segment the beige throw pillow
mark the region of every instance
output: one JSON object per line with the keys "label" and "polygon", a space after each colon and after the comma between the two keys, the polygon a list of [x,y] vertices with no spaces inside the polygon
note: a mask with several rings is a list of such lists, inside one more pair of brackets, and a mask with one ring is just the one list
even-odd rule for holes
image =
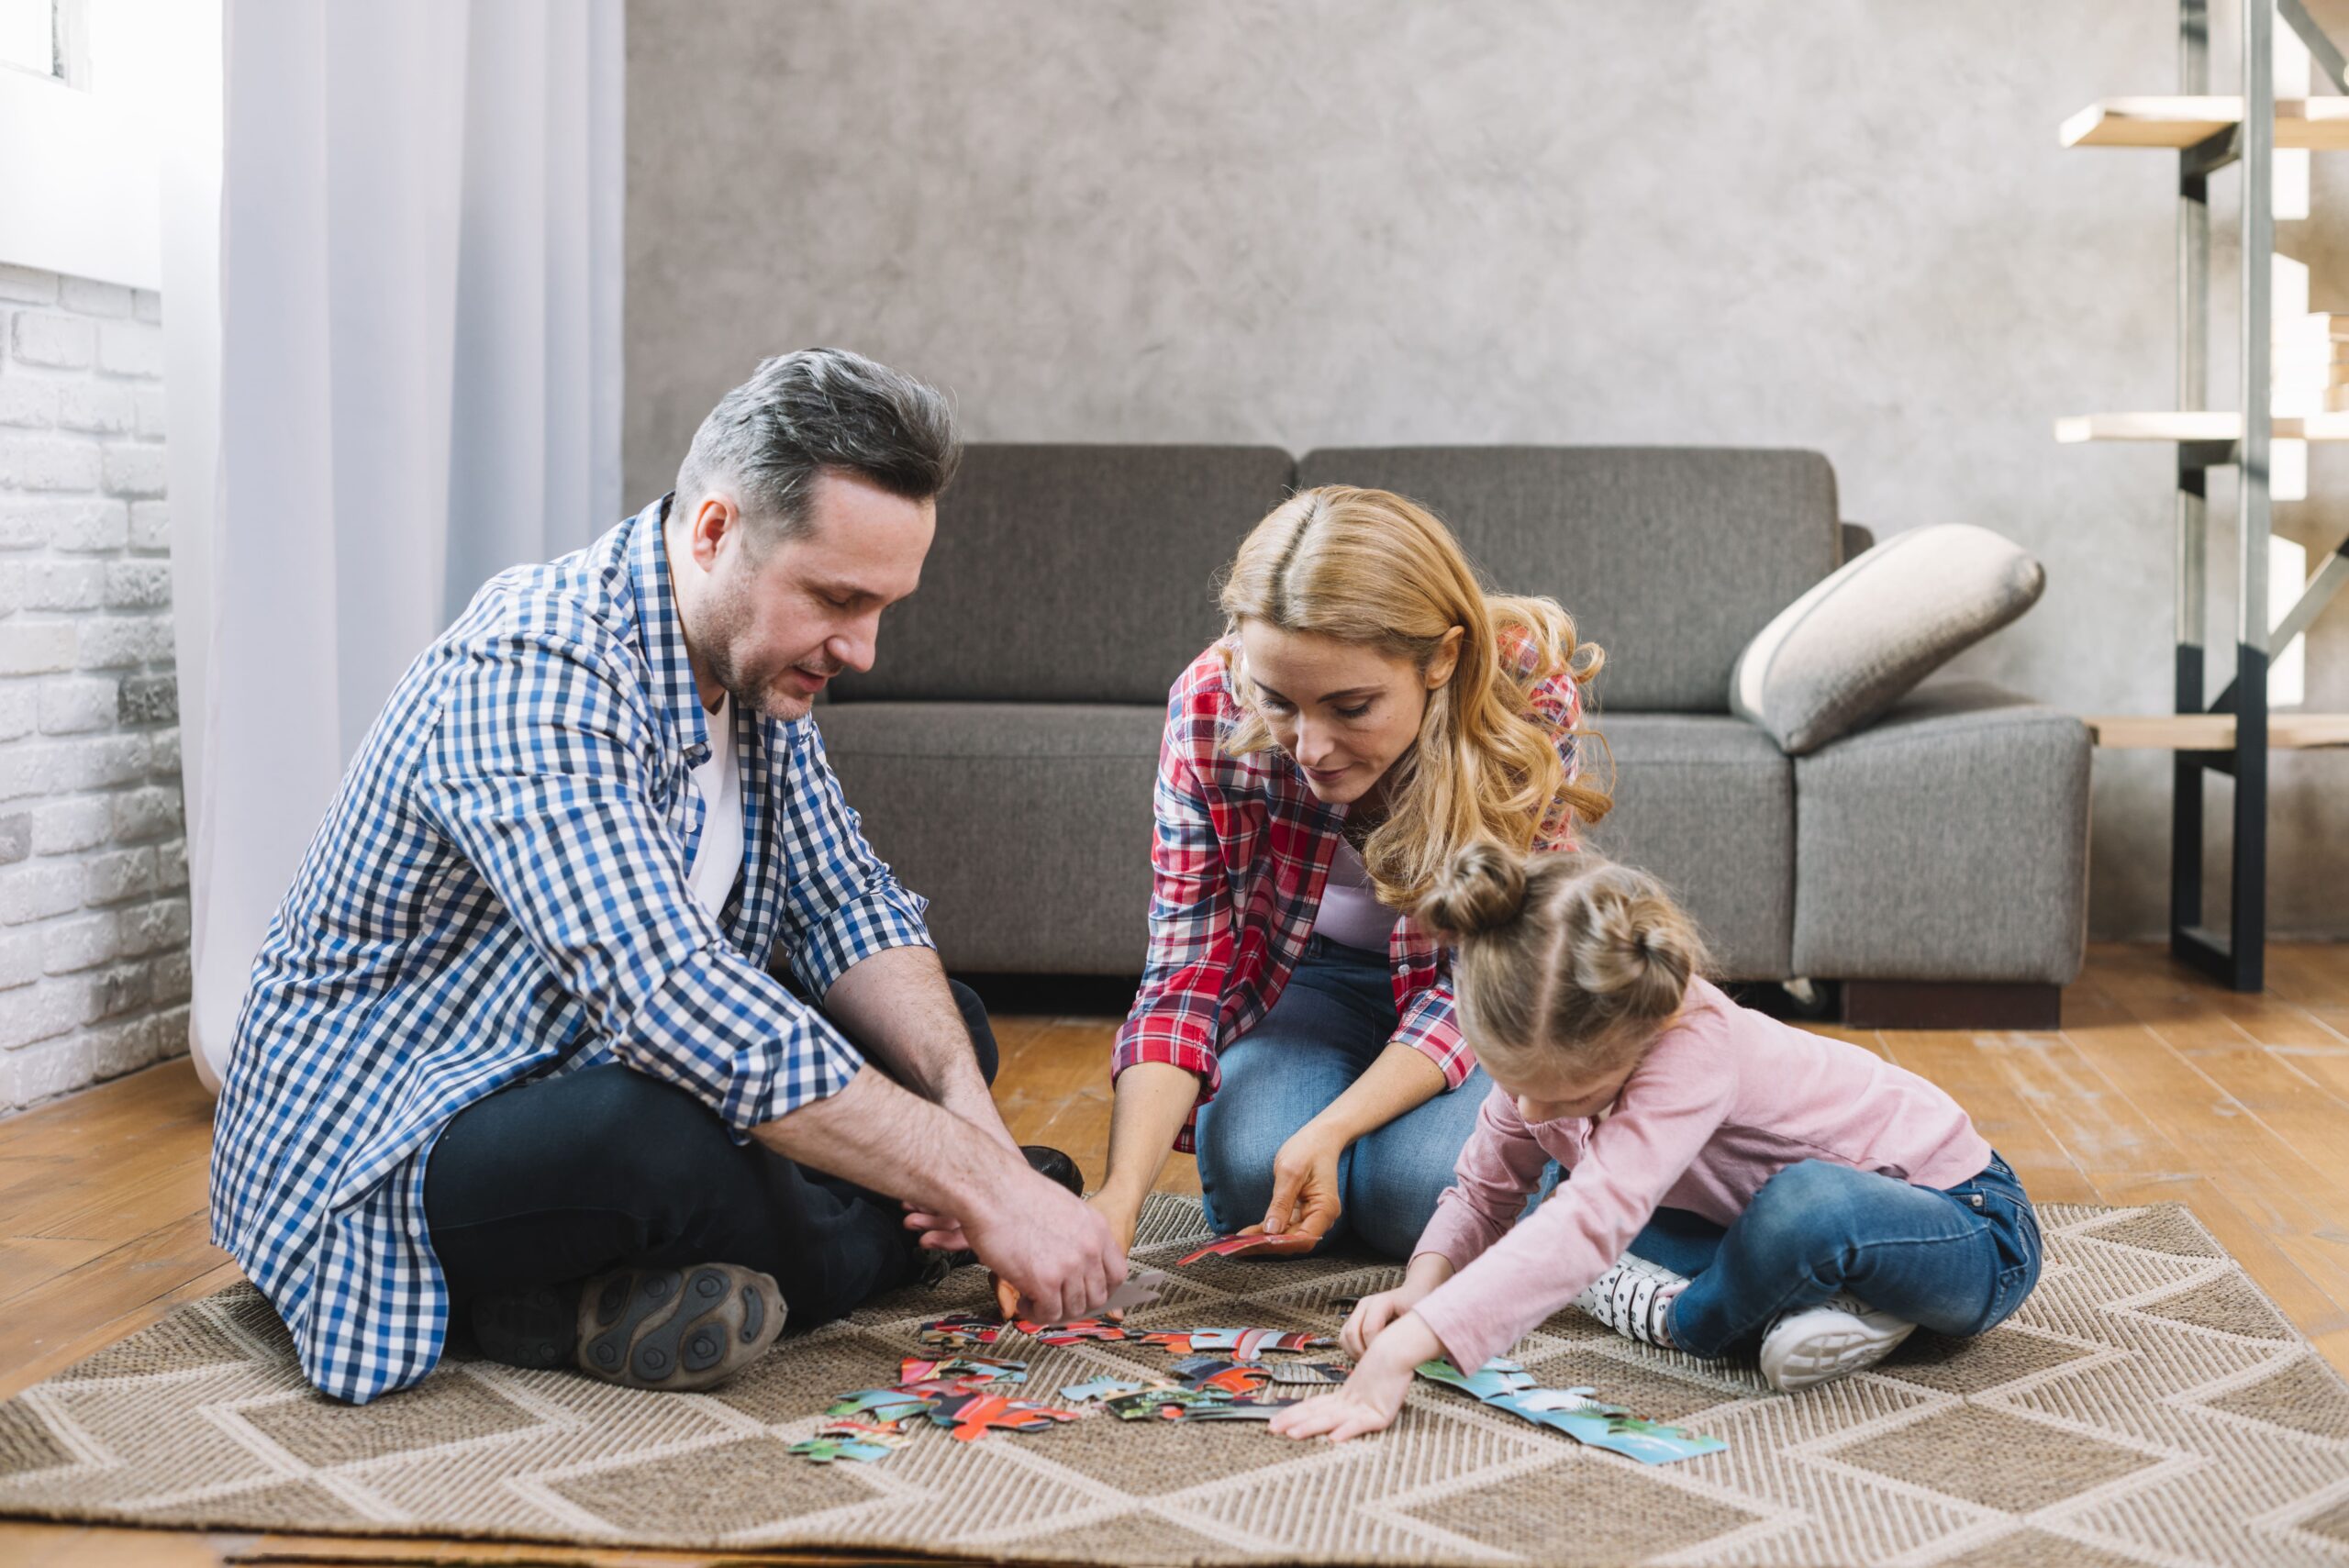
{"label": "beige throw pillow", "polygon": [[1770,622],[1742,651],[1731,673],[1731,709],[1766,729],[1788,754],[1806,754],[1882,715],[1920,681],[1960,651],[2021,617],[2044,589],[2044,568],[2010,540],[1978,526],[1950,524],[1923,527],[1890,537],[1822,580]]}

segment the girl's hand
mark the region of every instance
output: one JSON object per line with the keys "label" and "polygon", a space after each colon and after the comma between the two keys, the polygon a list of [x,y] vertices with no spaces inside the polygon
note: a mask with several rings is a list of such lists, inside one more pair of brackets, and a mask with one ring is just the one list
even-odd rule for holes
{"label": "girl's hand", "polygon": [[1414,1289],[1408,1281],[1403,1286],[1363,1298],[1349,1316],[1341,1334],[1341,1348],[1357,1362],[1366,1356],[1373,1343],[1380,1338],[1384,1330],[1408,1312],[1429,1293],[1425,1288]]}
{"label": "girl's hand", "polygon": [[1276,1414],[1270,1424],[1273,1432],[1298,1439],[1324,1436],[1336,1442],[1391,1426],[1399,1411],[1418,1364],[1442,1353],[1441,1343],[1415,1315],[1406,1314],[1387,1327],[1374,1352],[1364,1358],[1341,1387],[1330,1394],[1312,1398]]}
{"label": "girl's hand", "polygon": [[1363,1298],[1349,1316],[1341,1335],[1342,1348],[1359,1362],[1386,1329],[1410,1311],[1453,1276],[1453,1266],[1441,1253],[1427,1252],[1412,1258],[1403,1282],[1397,1288]]}
{"label": "girl's hand", "polygon": [[1321,1238],[1334,1227],[1342,1212],[1338,1167],[1348,1140],[1309,1123],[1286,1140],[1275,1157],[1273,1195],[1263,1222],[1243,1229],[1241,1234],[1300,1235]]}

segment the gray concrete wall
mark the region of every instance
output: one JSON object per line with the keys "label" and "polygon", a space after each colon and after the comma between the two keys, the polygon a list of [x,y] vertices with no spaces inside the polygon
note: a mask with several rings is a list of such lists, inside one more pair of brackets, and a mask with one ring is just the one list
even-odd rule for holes
{"label": "gray concrete wall", "polygon": [[[1885,530],[1955,518],[2005,530],[2047,562],[2051,588],[2037,611],[1963,663],[2078,712],[2165,709],[2173,628],[2167,449],[2054,446],[2055,415],[2173,403],[2172,159],[2163,153],[2059,150],[2058,121],[2099,95],[2175,90],[2171,7],[2141,0],[1982,0],[1970,6],[1709,0],[1673,7],[1567,0],[1441,7],[1409,0],[929,4],[922,0],[632,0],[629,10],[627,485],[632,498],[659,493],[702,413],[764,352],[822,341],[852,345],[951,386],[974,438],[1339,444],[1399,441],[1785,444],[1823,450],[1838,470],[1846,516]],[[2349,755],[2277,759],[2272,917],[2281,930],[2349,931]],[[2097,759],[2092,922],[2099,935],[2157,932],[2165,903],[2167,761],[2147,752]],[[2317,263],[2317,306],[2349,308],[2349,157],[2320,165],[2316,222],[2280,226],[2285,246]],[[2279,526],[2322,549],[2349,521],[2349,453],[2321,454],[2310,505],[2280,508]],[[2349,707],[2349,612],[2336,611],[2311,652],[2311,706]]]}

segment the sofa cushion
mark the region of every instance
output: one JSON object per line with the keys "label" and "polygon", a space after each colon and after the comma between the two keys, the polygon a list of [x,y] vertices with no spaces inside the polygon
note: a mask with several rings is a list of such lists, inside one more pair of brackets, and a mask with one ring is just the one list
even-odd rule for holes
{"label": "sofa cushion", "polygon": [[957,970],[1137,975],[1144,963],[1151,885],[1152,800],[1164,707],[1081,704],[856,702],[825,705],[816,715],[831,763],[871,844],[909,888],[930,899],[929,922],[947,965]]}
{"label": "sofa cushion", "polygon": [[1969,646],[2021,617],[2038,599],[2044,586],[2045,570],[2021,548],[1993,531],[1964,523],[1914,528],[1865,551],[1805,593],[1765,628],[1740,656],[1732,674],[1730,707],[1769,731],[1789,754],[1803,755],[1880,716],[1920,681]]}
{"label": "sofa cushion", "polygon": [[1666,884],[1703,929],[1723,976],[1742,980],[1787,977],[1794,892],[1795,815],[1793,766],[1766,735],[1742,719],[1723,716],[1616,714],[1604,717],[1599,727],[1608,744],[1585,751],[1591,777],[1604,782],[1609,751],[1614,762],[1617,807],[1586,836],[1594,848],[1653,873]]}
{"label": "sofa cushion", "polygon": [[2084,956],[2090,746],[2081,721],[1982,682],[1938,679],[1916,689],[1876,723],[1795,762],[1798,812],[1793,972],[1814,978],[2070,983]]}
{"label": "sofa cushion", "polygon": [[936,538],[916,595],[884,616],[875,669],[832,684],[837,704],[883,700],[1161,703],[1182,669],[1220,631],[1214,580],[1249,528],[1285,497],[1293,479],[1293,461],[1279,450],[1257,447],[979,444],[967,448],[961,471],[941,500]]}
{"label": "sofa cushion", "polygon": [[1772,617],[1840,563],[1841,538],[1832,472],[1823,456],[1806,451],[1656,448],[1427,447],[1318,450],[1299,460],[1298,483],[1307,487],[1338,483],[1390,489],[1423,503],[1453,528],[1491,586],[1504,591],[1553,595],[1575,617],[1579,633],[1608,650],[1609,666],[1598,684],[1602,705],[1614,710],[1725,713],[1730,671],[1740,651]]}

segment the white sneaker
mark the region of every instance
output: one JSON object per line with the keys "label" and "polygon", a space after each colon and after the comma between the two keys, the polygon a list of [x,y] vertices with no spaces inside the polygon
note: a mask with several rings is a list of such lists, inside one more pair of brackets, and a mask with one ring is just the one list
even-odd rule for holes
{"label": "white sneaker", "polygon": [[1603,1325],[1626,1337],[1645,1344],[1669,1343],[1668,1336],[1661,1331],[1661,1319],[1669,1307],[1669,1298],[1688,1283],[1687,1278],[1627,1251],[1577,1296],[1574,1304]]}
{"label": "white sneaker", "polygon": [[1876,1310],[1849,1295],[1841,1293],[1822,1303],[1781,1316],[1765,1333],[1759,1349],[1760,1370],[1776,1389],[1791,1393],[1859,1372],[1882,1361],[1914,1331],[1915,1324]]}

